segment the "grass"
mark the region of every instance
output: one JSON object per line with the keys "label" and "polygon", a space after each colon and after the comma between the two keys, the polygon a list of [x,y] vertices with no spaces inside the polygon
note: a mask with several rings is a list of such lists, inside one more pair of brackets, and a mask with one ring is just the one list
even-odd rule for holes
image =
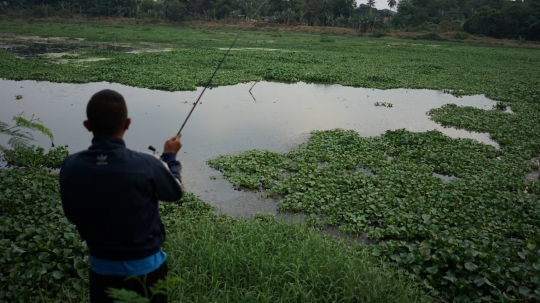
{"label": "grass", "polygon": [[187,282],[171,294],[172,301],[191,302],[389,302],[426,302],[430,299],[413,287],[411,282],[397,276],[395,270],[384,266],[363,247],[320,235],[317,231],[302,224],[291,225],[277,221],[271,216],[260,215],[257,219],[242,219],[236,220],[223,216],[203,216],[198,218],[188,213],[178,217],[185,218],[167,225],[169,233],[166,248],[174,274],[184,279]]}
{"label": "grass", "polygon": [[[524,98],[538,91],[538,65],[540,58],[538,51],[533,49],[473,46],[443,41],[434,46],[432,41],[379,39],[331,35],[324,36],[287,32],[282,32],[282,37],[272,37],[273,32],[244,32],[237,43],[236,48],[268,48],[285,50],[283,52],[247,51],[233,51],[217,74],[213,84],[217,86],[262,80],[294,83],[299,81],[318,83],[338,83],[342,85],[385,89],[404,88],[451,90],[455,94],[483,94],[497,100],[509,101],[513,98]],[[76,62],[69,64],[57,64],[42,60],[19,60],[13,55],[4,51],[0,52],[0,77],[15,80],[29,79],[41,81],[80,83],[105,81],[169,91],[188,90],[204,85],[225,52],[219,49],[229,46],[237,32],[225,29],[205,30],[186,27],[126,25],[121,29],[108,24],[71,24],[36,22],[29,24],[19,21],[0,21],[0,32],[19,34],[49,36],[61,36],[70,38],[85,37],[84,43],[72,40],[61,42],[85,47],[79,59],[104,58],[110,60],[94,62]],[[118,52],[93,49],[97,45],[111,45],[118,44],[141,48],[147,48],[149,44],[165,44],[152,47],[172,47],[175,51],[164,53],[128,54]],[[321,42],[329,39],[335,41],[330,43]],[[72,27],[77,31],[65,31]]]}
{"label": "grass", "polygon": [[[166,249],[170,273],[183,279],[187,282],[171,292],[171,302],[380,302],[427,302],[431,300],[414,283],[398,276],[396,271],[369,254],[365,247],[322,236],[305,225],[288,225],[268,216],[260,216],[255,220],[238,220],[220,215],[214,215],[210,206],[189,194],[182,200],[182,208],[174,203],[161,203],[161,215],[167,230]],[[76,233],[75,227],[66,221],[61,210],[57,174],[46,170],[26,169],[0,170],[0,288],[0,302],[88,302],[88,292],[86,248]]]}
{"label": "grass", "polygon": [[[220,171],[236,187],[261,190],[280,199],[280,211],[303,212],[315,221],[316,225],[339,226],[343,231],[364,234],[378,244],[371,247],[375,255],[384,257],[398,266],[402,274],[422,281],[433,288],[433,294],[449,301],[469,301],[509,297],[536,297],[537,277],[540,272],[540,252],[537,246],[540,242],[540,212],[538,208],[539,182],[527,180],[524,175],[536,166],[519,157],[518,150],[527,151],[534,139],[516,137],[509,148],[499,149],[468,139],[452,139],[437,131],[414,134],[405,130],[387,131],[383,136],[363,138],[352,130],[313,131],[308,142],[285,154],[256,150],[209,159],[209,164]],[[456,178],[449,183],[436,177],[435,173]],[[520,147],[515,143],[527,143]]]}

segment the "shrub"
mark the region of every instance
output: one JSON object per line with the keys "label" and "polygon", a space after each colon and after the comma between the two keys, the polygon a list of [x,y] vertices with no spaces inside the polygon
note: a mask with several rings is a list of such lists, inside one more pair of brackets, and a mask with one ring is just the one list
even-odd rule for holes
{"label": "shrub", "polygon": [[370,37],[377,38],[385,37],[386,35],[387,34],[383,31],[379,30],[375,30],[372,34],[369,35]]}
{"label": "shrub", "polygon": [[84,279],[87,275],[88,262],[85,257],[86,247],[78,235],[75,226],[71,224],[64,218],[63,213],[59,200],[59,192],[58,175],[45,170],[27,169],[0,170],[0,301],[6,302],[36,302],[39,297],[50,298],[54,297],[59,298],[64,302],[69,298],[80,296],[86,289]]}
{"label": "shrub", "polygon": [[464,40],[468,38],[470,36],[466,33],[462,32],[459,32],[455,33],[452,37],[453,39],[460,40]]}
{"label": "shrub", "polygon": [[326,37],[322,37],[320,40],[320,42],[326,43],[331,42],[335,42],[335,39],[334,38]]}
{"label": "shrub", "polygon": [[60,146],[51,148],[46,154],[44,148],[35,146],[25,147],[27,146],[21,146],[13,149],[3,151],[3,157],[9,165],[18,167],[33,168],[60,168],[63,160],[67,157],[68,153],[67,146]]}
{"label": "shrub", "polygon": [[423,40],[440,41],[444,41],[448,40],[444,38],[439,36],[438,34],[432,32],[425,34],[416,36],[414,39],[417,40]]}

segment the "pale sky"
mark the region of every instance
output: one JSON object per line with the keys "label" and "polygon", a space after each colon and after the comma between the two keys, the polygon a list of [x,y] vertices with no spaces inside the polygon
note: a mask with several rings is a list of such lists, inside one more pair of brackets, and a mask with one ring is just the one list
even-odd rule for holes
{"label": "pale sky", "polygon": [[[388,5],[387,4],[387,0],[376,0],[375,5],[376,3],[376,8],[380,10],[381,9],[389,9]],[[367,0],[357,0],[357,5],[364,4],[368,3],[367,2]]]}
{"label": "pale sky", "polygon": [[[379,9],[383,9],[387,8],[390,9],[388,6],[388,0],[375,0],[375,8]],[[356,0],[356,5],[365,4],[367,3],[367,0]],[[394,8],[394,12],[396,10],[395,6]]]}
{"label": "pale sky", "polygon": [[388,4],[387,6],[387,1],[383,0],[377,0],[376,3],[376,8],[380,10],[381,9],[389,9]]}
{"label": "pale sky", "polygon": [[[389,0],[376,0],[375,3],[375,7],[380,10],[383,9],[390,9],[387,4],[387,1]],[[367,0],[356,0],[358,6],[361,4],[367,4]],[[395,11],[396,11],[397,8],[392,9]]]}

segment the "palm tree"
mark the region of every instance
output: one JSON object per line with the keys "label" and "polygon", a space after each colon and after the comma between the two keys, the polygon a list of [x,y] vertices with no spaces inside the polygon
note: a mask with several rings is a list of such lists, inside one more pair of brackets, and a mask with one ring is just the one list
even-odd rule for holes
{"label": "palm tree", "polygon": [[282,16],[285,16],[287,21],[286,22],[287,25],[290,25],[291,18],[294,18],[295,16],[295,11],[293,9],[289,8],[288,8],[282,12]]}
{"label": "palm tree", "polygon": [[369,8],[374,8],[375,6],[375,0],[367,0],[367,6],[371,7]]}
{"label": "palm tree", "polygon": [[306,12],[301,9],[302,10],[298,11],[298,19],[299,23],[303,25],[305,20],[305,16]]}
{"label": "palm tree", "polygon": [[396,7],[397,3],[397,1],[395,0],[388,0],[388,5],[391,9],[392,8]]}
{"label": "palm tree", "polygon": [[245,2],[243,5],[244,11],[246,16],[246,20],[248,21],[252,19],[252,16],[255,10],[255,7],[253,2],[251,1],[249,2]]}

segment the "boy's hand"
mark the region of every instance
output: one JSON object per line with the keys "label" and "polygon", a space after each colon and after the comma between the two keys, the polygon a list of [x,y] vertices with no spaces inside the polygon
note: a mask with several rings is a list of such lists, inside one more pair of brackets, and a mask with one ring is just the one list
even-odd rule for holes
{"label": "boy's hand", "polygon": [[178,134],[178,135],[171,138],[165,142],[164,147],[164,154],[167,153],[172,153],[176,155],[181,148],[182,146],[180,139],[182,135],[180,134]]}

